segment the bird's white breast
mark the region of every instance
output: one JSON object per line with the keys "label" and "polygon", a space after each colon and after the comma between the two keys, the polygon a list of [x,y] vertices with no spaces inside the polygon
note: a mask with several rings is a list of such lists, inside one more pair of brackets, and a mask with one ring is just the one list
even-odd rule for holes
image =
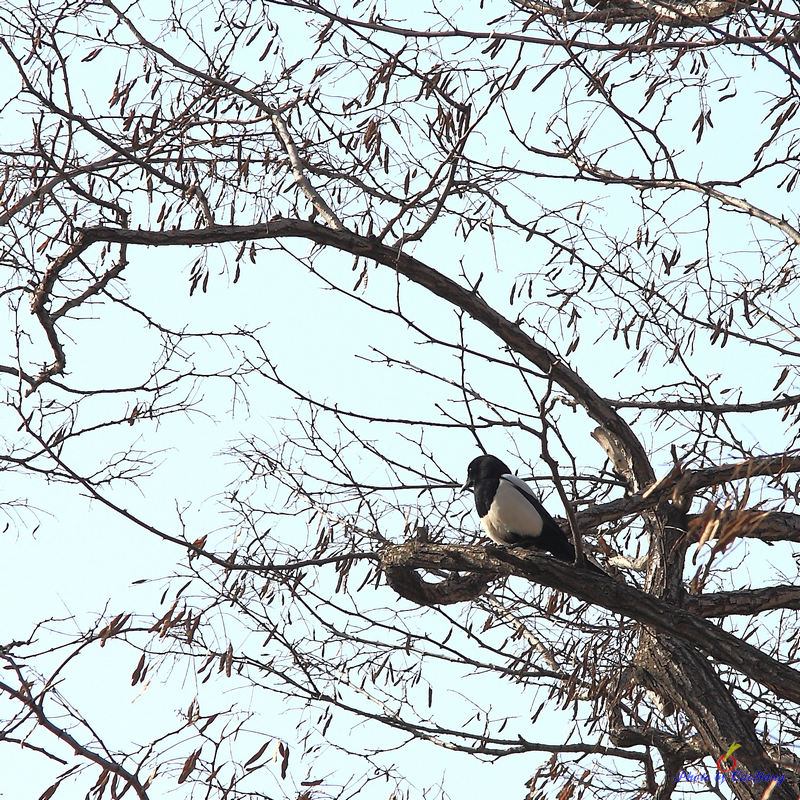
{"label": "bird's white breast", "polygon": [[511,476],[504,476],[500,479],[498,487],[488,512],[480,521],[490,538],[501,544],[509,544],[509,534],[514,534],[518,536],[535,538],[540,535],[543,525],[542,518],[527,498],[514,484],[518,483],[531,495],[531,489],[519,479],[510,480]]}

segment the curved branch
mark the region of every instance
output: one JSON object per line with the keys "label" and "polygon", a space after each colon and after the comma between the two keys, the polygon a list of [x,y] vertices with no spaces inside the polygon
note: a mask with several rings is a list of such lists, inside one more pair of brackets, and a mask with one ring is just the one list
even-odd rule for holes
{"label": "curved branch", "polygon": [[100,226],[82,229],[70,249],[56,261],[66,262],[95,242],[156,246],[203,245],[237,241],[288,238],[300,238],[372,260],[392,270],[462,310],[495,334],[511,349],[546,374],[581,405],[592,419],[614,434],[623,445],[634,468],[638,488],[648,485],[655,477],[643,447],[628,425],[606,401],[601,397],[570,367],[558,356],[523,332],[519,326],[495,310],[474,291],[469,290],[416,258],[369,237],[310,221],[278,217],[263,225],[215,226],[200,229],[163,231],[122,229]]}
{"label": "curved branch", "polygon": [[419,605],[444,605],[469,601],[484,593],[492,581],[499,577],[497,572],[479,573],[473,572],[464,576],[456,574],[436,583],[427,582],[411,567],[407,566],[409,559],[413,558],[416,543],[412,541],[392,548],[383,554],[381,562],[388,585],[401,596]]}
{"label": "curved branch", "polygon": [[718,661],[728,665],[767,687],[779,697],[800,703],[800,673],[765,654],[757,648],[688,611],[627,585],[597,574],[555,560],[516,549],[506,550],[497,547],[463,546],[447,546],[416,542],[386,547],[382,553],[382,560],[394,567],[401,565],[407,569],[470,571],[480,574],[513,575],[570,593],[577,598],[631,618],[657,632],[694,646]]}

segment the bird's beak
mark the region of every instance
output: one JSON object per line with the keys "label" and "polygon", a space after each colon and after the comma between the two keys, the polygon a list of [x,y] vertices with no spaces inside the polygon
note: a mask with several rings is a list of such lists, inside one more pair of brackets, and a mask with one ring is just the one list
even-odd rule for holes
{"label": "bird's beak", "polygon": [[473,482],[471,478],[467,478],[465,482],[461,487],[460,491],[462,492],[466,491],[471,488],[472,488],[473,484]]}

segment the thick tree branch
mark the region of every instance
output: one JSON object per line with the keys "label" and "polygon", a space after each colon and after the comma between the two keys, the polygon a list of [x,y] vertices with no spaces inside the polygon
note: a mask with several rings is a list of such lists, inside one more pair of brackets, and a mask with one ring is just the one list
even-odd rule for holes
{"label": "thick tree branch", "polygon": [[[685,468],[674,470],[654,484],[637,493],[589,508],[578,513],[578,521],[583,529],[595,527],[601,523],[640,513],[672,498],[676,494],[681,495],[692,494],[702,489],[756,477],[775,476],[800,472],[800,456],[788,454],[761,456],[698,470]],[[771,533],[764,538],[793,538],[800,522],[794,519],[795,515],[773,512],[758,512],[759,520],[753,520],[752,532],[763,530]],[[690,522],[698,517],[689,517]]]}
{"label": "thick tree branch", "polygon": [[787,512],[742,509],[732,510],[712,511],[712,519],[707,514],[689,515],[689,541],[697,541],[703,532],[704,527],[711,522],[717,523],[714,539],[732,535],[739,537],[756,538],[765,542],[774,542],[783,541],[800,543],[800,515]]}
{"label": "thick tree branch", "polygon": [[691,595],[686,598],[685,606],[689,611],[702,617],[719,617],[731,615],[750,615],[777,608],[800,609],[800,587],[784,585],[757,589],[729,591],[697,595]]}
{"label": "thick tree branch", "polygon": [[771,400],[747,403],[737,402],[723,403],[683,400],[664,400],[647,401],[605,398],[607,403],[617,409],[627,408],[665,411],[684,411],[711,414],[728,414],[755,413],[767,410],[793,408],[800,405],[800,394],[785,395]]}
{"label": "thick tree branch", "polygon": [[[706,752],[713,756],[722,755],[732,739],[742,747],[737,752],[737,757],[747,768],[750,774],[762,773],[780,776],[781,771],[767,754],[755,731],[753,718],[740,708],[707,659],[697,649],[688,646],[685,637],[668,634],[656,637],[647,634],[637,657],[637,670],[642,681],[685,712],[697,731],[697,736]],[[727,780],[729,787],[739,800],[762,800],[766,785]],[[796,800],[798,788],[785,782],[775,786],[770,796],[775,800]],[[799,688],[793,678],[794,688]]]}
{"label": "thick tree branch", "polygon": [[495,547],[461,546],[447,546],[415,542],[384,548],[381,559],[394,570],[401,568],[415,570],[473,572],[483,575],[515,575],[571,594],[577,598],[631,618],[659,633],[672,636],[699,649],[713,658],[734,668],[773,691],[779,697],[800,703],[800,672],[788,667],[738,638],[690,612],[630,586],[549,558],[533,555],[519,549],[507,550]]}
{"label": "thick tree branch", "polygon": [[193,230],[150,231],[113,228],[101,226],[82,229],[70,249],[58,260],[62,266],[95,242],[156,246],[205,245],[238,241],[287,238],[300,238],[370,259],[389,268],[464,311],[499,337],[507,346],[545,373],[584,408],[591,418],[613,433],[625,448],[633,465],[639,487],[648,485],[654,477],[646,452],[626,422],[571,368],[560,358],[525,334],[518,325],[491,308],[476,292],[466,289],[440,272],[409,255],[368,237],[308,221],[286,218],[275,218],[264,225],[216,226]]}

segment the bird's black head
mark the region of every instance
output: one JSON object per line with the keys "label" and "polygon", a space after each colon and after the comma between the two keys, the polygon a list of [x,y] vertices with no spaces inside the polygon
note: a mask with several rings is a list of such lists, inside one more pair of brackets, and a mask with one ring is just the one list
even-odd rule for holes
{"label": "bird's black head", "polygon": [[495,456],[491,455],[483,455],[476,458],[469,464],[468,469],[467,479],[462,487],[462,491],[470,488],[474,488],[476,484],[484,480],[491,479],[497,480],[502,475],[512,473],[507,465]]}

